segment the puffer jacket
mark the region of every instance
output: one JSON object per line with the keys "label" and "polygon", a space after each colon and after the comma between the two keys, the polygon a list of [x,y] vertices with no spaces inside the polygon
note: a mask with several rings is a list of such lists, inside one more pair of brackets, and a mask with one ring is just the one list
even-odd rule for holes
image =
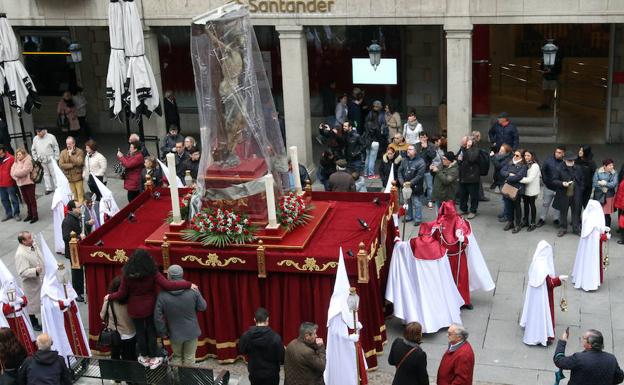
{"label": "puffer jacket", "polygon": [[77,182],[82,180],[83,167],[84,163],[84,152],[80,149],[75,147],[71,155],[67,149],[61,151],[59,162],[59,166],[63,171],[69,182]]}
{"label": "puffer jacket", "polygon": [[459,151],[462,155],[462,159],[459,163],[460,183],[479,183],[480,179],[479,149],[475,146],[473,146],[469,149],[463,148]]}
{"label": "puffer jacket", "polygon": [[26,155],[20,162],[16,159],[11,168],[11,176],[15,181],[18,186],[22,186],[29,185],[34,183],[30,176],[33,166],[32,159],[30,155]]}

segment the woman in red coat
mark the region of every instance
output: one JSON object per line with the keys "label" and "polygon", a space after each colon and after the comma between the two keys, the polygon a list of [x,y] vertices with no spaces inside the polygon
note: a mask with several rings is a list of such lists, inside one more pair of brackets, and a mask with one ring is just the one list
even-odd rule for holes
{"label": "woman in red coat", "polygon": [[618,177],[619,185],[617,189],[614,201],[614,207],[618,209],[618,227],[620,230],[621,238],[616,242],[621,245],[624,245],[624,164],[620,170]]}
{"label": "woman in red coat", "polygon": [[129,202],[131,201],[139,195],[141,190],[141,176],[144,160],[141,145],[139,142],[130,142],[129,151],[127,155],[124,155],[119,149],[117,153],[117,157],[125,169],[124,182],[124,187],[127,191],[127,197]]}
{"label": "woman in red coat", "polygon": [[123,278],[119,290],[104,297],[105,300],[114,301],[125,299],[127,304],[128,314],[134,323],[139,351],[138,361],[145,366],[154,369],[159,366],[162,362],[157,344],[157,338],[153,315],[159,288],[169,291],[190,289],[198,289],[195,285],[183,280],[169,281],[159,272],[156,264],[149,253],[143,249],[136,249],[122,269]]}
{"label": "woman in red coat", "polygon": [[454,324],[449,327],[447,335],[449,343],[447,351],[444,353],[439,366],[437,377],[437,385],[472,385],[473,379],[474,361],[475,363],[474,353],[467,339],[468,333],[465,328],[459,325]]}

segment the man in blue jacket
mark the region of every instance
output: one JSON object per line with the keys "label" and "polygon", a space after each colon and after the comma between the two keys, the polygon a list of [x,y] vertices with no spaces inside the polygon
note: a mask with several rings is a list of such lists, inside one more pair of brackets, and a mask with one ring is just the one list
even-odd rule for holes
{"label": "man in blue jacket", "polygon": [[425,161],[422,158],[417,152],[414,145],[409,145],[407,151],[407,157],[402,161],[398,171],[398,177],[400,185],[403,186],[405,182],[410,182],[412,191],[412,195],[408,203],[408,211],[405,220],[408,222],[414,219],[414,225],[419,226],[422,220],[422,198],[424,194],[423,184],[426,167]]}
{"label": "man in blue jacket", "polygon": [[515,151],[519,145],[519,138],[518,131],[515,125],[509,121],[509,116],[506,112],[502,112],[498,117],[497,122],[492,126],[488,132],[489,139],[494,152],[498,153],[500,146],[504,143],[509,144]]}
{"label": "man in blue jacket", "polygon": [[[542,209],[540,213],[540,217],[536,225],[538,228],[544,225],[547,218],[548,212],[551,207],[557,188],[557,187],[553,182],[558,169],[561,166],[566,149],[566,145],[558,145],[555,150],[552,156],[546,159],[541,166],[541,170],[542,180],[544,184],[543,193],[543,202]],[[553,207],[554,225],[559,226],[559,211]]]}

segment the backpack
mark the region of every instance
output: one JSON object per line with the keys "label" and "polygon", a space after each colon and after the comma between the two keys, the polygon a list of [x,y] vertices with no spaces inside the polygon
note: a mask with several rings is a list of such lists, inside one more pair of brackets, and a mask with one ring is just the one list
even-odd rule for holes
{"label": "backpack", "polygon": [[33,169],[30,173],[30,177],[35,184],[37,184],[41,182],[43,178],[44,172],[41,162],[38,161],[33,159],[32,162]]}
{"label": "backpack", "polygon": [[490,166],[490,159],[489,155],[486,150],[480,149],[479,150],[479,164],[480,176],[484,176],[488,175]]}

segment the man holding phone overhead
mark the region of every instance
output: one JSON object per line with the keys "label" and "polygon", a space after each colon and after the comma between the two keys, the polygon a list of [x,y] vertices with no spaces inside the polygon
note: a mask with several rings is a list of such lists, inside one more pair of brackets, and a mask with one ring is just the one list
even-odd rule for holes
{"label": "man holding phone overhead", "polygon": [[594,329],[590,329],[585,332],[582,337],[582,343],[584,351],[575,353],[570,356],[565,356],[565,350],[569,334],[569,326],[558,342],[553,360],[555,365],[560,368],[560,372],[556,376],[556,384],[562,377],[561,370],[571,370],[570,379],[567,385],[594,385],[617,384],[624,382],[624,373],[618,364],[616,357],[612,354],[603,351],[604,345],[604,339],[601,332]]}

